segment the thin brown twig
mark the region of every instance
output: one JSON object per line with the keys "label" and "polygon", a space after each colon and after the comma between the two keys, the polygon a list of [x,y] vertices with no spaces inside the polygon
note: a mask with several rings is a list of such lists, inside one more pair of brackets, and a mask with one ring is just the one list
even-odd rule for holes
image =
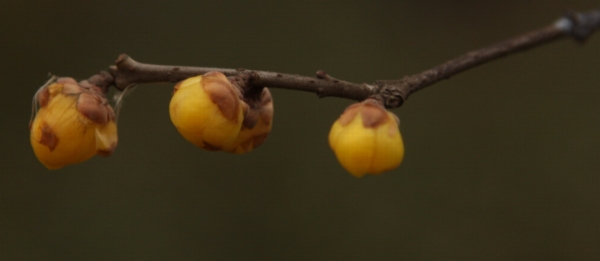
{"label": "thin brown twig", "polygon": [[219,71],[230,77],[237,77],[242,80],[246,88],[250,88],[254,86],[261,87],[266,86],[270,87],[308,91],[313,92],[321,97],[334,96],[358,100],[362,100],[373,93],[374,87],[368,85],[351,83],[346,81],[322,79],[304,76],[272,72],[241,69],[232,69],[199,67],[179,66],[157,65],[141,63],[134,60],[128,56],[122,53],[115,63],[115,65],[110,67],[110,72],[114,77],[114,86],[121,90],[131,85],[144,83],[163,82],[177,82],[190,77],[206,73],[212,71]]}
{"label": "thin brown twig", "polygon": [[382,80],[376,81],[372,84],[358,84],[336,79],[319,70],[315,77],[311,77],[273,72],[239,69],[233,69],[145,64],[137,62],[125,54],[120,55],[113,66],[109,68],[108,72],[102,72],[89,78],[88,81],[107,90],[111,86],[115,86],[118,90],[123,90],[129,86],[146,83],[161,82],[175,82],[211,71],[218,71],[223,73],[244,90],[248,91],[254,88],[270,87],[306,91],[315,93],[320,97],[327,97],[332,96],[361,101],[369,97],[375,97],[383,101],[387,108],[395,108],[401,106],[412,93],[469,69],[496,59],[569,36],[583,43],[592,33],[600,28],[600,8],[586,13],[569,13],[551,25],[530,32],[487,47],[476,50],[417,74],[408,76],[398,80]]}

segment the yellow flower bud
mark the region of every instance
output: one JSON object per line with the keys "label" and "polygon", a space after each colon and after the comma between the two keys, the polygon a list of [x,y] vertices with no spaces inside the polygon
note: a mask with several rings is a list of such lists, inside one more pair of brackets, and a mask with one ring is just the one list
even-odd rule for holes
{"label": "yellow flower bud", "polygon": [[248,112],[245,116],[240,132],[234,142],[224,150],[231,153],[240,154],[246,153],[251,151],[263,143],[266,139],[272,129],[273,111],[273,107],[272,96],[267,88],[262,88],[262,92],[256,97],[245,97],[244,100],[249,107]]}
{"label": "yellow flower bud", "polygon": [[349,106],[340,117],[332,126],[329,136],[329,143],[337,158],[343,167],[353,175],[360,178],[366,174],[377,174],[394,169],[399,166],[403,159],[404,155],[404,146],[398,126],[399,122],[397,117],[393,113],[386,111],[384,107],[376,101],[368,98],[366,101]]}
{"label": "yellow flower bud", "polygon": [[169,107],[171,120],[181,135],[188,141],[201,148],[214,151],[221,150],[231,145],[239,134],[244,115],[244,107],[240,99],[241,94],[229,81],[224,74],[217,72],[210,72],[203,75],[189,78],[179,83],[175,86],[173,95]]}
{"label": "yellow flower bud", "polygon": [[41,88],[35,98],[41,107],[37,113],[30,127],[30,140],[35,154],[39,161],[49,169],[58,169],[65,166],[82,162],[97,154],[107,156],[113,152],[117,144],[117,130],[113,111],[101,90],[92,86],[88,83],[84,82],[87,87],[82,87],[71,78],[59,78],[57,81]]}

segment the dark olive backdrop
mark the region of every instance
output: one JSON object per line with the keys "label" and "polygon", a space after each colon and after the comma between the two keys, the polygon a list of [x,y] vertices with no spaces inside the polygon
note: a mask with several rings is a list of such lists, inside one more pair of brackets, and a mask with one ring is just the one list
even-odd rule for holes
{"label": "dark olive backdrop", "polygon": [[276,121],[267,143],[251,154],[240,156],[202,151],[184,140],[169,121],[168,106],[173,84],[145,84],[127,97],[119,121],[119,147],[110,158],[98,158],[56,171],[48,171],[36,160],[29,143],[28,123],[32,96],[50,73],[83,79],[107,67],[123,52],[142,62],[270,70],[311,76],[320,68],[339,78],[359,82],[398,78],[426,69],[463,53],[548,24],[568,9],[585,10],[600,6],[597,0],[512,1],[312,1],[308,2],[150,1],[29,1],[3,0],[0,7],[2,101],[1,105],[0,260],[512,260],[516,259],[561,260],[599,260],[600,252],[600,32],[582,46],[566,39],[476,68],[414,94],[402,108],[393,110],[400,118],[407,153],[402,167],[377,177],[354,178],[341,168],[326,143],[329,127],[351,101],[334,98],[318,99],[315,94],[273,89]]}

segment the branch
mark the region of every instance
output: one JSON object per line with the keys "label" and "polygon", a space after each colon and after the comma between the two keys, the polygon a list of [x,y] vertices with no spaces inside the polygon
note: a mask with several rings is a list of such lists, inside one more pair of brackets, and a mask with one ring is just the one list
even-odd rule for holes
{"label": "branch", "polygon": [[560,19],[553,24],[542,28],[487,47],[476,50],[415,75],[407,76],[400,80],[380,81],[376,82],[383,92],[387,92],[389,96],[399,97],[399,101],[393,100],[386,100],[386,107],[395,107],[399,106],[407,99],[409,95],[415,92],[442,80],[447,79],[459,73],[490,61],[559,39],[566,36],[571,36],[582,43],[590,36],[593,31],[600,28],[600,9],[585,13],[571,13]]}
{"label": "branch", "polygon": [[115,65],[110,67],[110,72],[114,77],[114,86],[121,90],[129,86],[142,83],[163,82],[177,82],[190,77],[206,73],[212,71],[218,71],[237,80],[239,85],[244,89],[267,86],[271,87],[298,90],[302,90],[316,93],[320,97],[333,96],[357,100],[363,100],[374,92],[374,87],[364,84],[357,84],[325,77],[317,78],[273,72],[248,70],[244,69],[230,69],[199,67],[177,66],[158,65],[139,63],[128,56],[122,53],[115,63]]}
{"label": "branch", "polygon": [[137,62],[125,54],[120,55],[113,66],[109,68],[108,72],[102,72],[89,78],[88,81],[107,90],[111,86],[115,86],[118,90],[123,90],[129,86],[145,83],[162,82],[176,82],[211,71],[218,71],[223,73],[246,92],[255,88],[270,87],[306,91],[315,93],[320,97],[332,96],[360,101],[370,97],[374,97],[382,100],[387,108],[393,108],[400,107],[409,96],[413,93],[442,80],[447,79],[461,72],[496,59],[569,36],[582,43],[595,31],[600,29],[600,8],[586,13],[569,13],[551,25],[539,29],[466,54],[425,71],[396,80],[384,80],[376,81],[372,84],[358,84],[336,79],[328,75],[323,71],[318,71],[316,77],[312,77],[254,70],[160,65],[147,64]]}

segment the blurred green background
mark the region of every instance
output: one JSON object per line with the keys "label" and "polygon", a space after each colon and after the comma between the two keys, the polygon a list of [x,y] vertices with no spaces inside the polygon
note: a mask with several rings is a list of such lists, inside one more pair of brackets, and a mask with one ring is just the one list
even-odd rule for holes
{"label": "blurred green background", "polygon": [[360,83],[417,73],[466,52],[547,25],[568,10],[587,10],[600,7],[598,0],[508,1],[272,1],[28,1],[2,0],[0,8],[2,98],[1,107],[0,260],[494,260],[600,260],[600,31],[581,46],[568,38],[481,66],[418,92],[394,112],[399,116],[407,153],[401,168],[381,175],[355,179],[341,168],[327,144],[329,127],[351,101],[335,98],[318,99],[315,94],[274,89],[275,125],[267,143],[250,154],[241,156],[201,151],[183,139],[169,121],[168,106],[173,84],[144,84],[126,99],[119,121],[119,145],[112,157],[94,159],[56,171],[47,171],[34,156],[29,141],[28,125],[32,95],[47,79],[48,73],[82,79],[108,67],[123,52],[139,61],[151,63],[258,69],[313,76],[319,68],[338,78]]}

